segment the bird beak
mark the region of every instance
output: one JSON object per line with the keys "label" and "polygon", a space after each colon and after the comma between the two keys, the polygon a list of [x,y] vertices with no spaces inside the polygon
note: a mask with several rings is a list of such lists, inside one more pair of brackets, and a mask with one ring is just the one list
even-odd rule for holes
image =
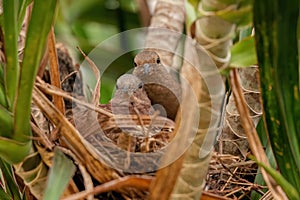
{"label": "bird beak", "polygon": [[128,90],[127,93],[128,97],[130,98],[132,96],[134,92],[132,90]]}
{"label": "bird beak", "polygon": [[127,101],[128,100],[130,99],[134,92],[134,91],[130,89],[125,89],[127,90],[122,90],[121,94],[122,92],[121,96],[122,94],[122,97],[123,99]]}
{"label": "bird beak", "polygon": [[144,71],[144,72],[147,76],[149,74],[149,70],[150,66],[148,63],[146,63],[143,65]]}

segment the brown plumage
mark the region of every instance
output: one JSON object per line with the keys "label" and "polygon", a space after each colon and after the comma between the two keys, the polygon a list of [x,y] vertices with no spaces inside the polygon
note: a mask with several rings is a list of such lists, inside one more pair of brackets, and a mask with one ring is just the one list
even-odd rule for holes
{"label": "brown plumage", "polygon": [[[156,117],[152,118],[155,110],[151,107],[151,102],[146,93],[143,82],[138,78],[131,74],[125,74],[118,78],[116,85],[116,89],[113,97],[108,104],[99,106],[103,108],[116,115],[125,115],[121,116],[108,117],[103,115],[99,115],[98,119],[103,130],[107,137],[113,141],[122,149],[133,152],[138,151],[153,151],[160,148],[169,142],[167,141],[174,136],[172,134],[174,122],[166,118]],[[156,138],[150,142],[147,142],[149,138]],[[170,129],[164,127],[172,127]]]}
{"label": "brown plumage", "polygon": [[133,74],[142,80],[145,86],[145,89],[149,98],[151,101],[152,105],[157,104],[163,106],[168,117],[173,120],[175,119],[180,102],[181,96],[181,86],[168,71],[166,67],[161,64],[159,55],[153,51],[143,51],[136,55],[134,60],[135,68]]}
{"label": "brown plumage", "polygon": [[133,114],[137,114],[146,115],[153,114],[153,110],[151,106],[151,102],[148,97],[144,89],[144,85],[142,81],[134,75],[130,74],[125,74],[118,78],[116,85],[116,89],[113,97],[110,101],[105,107],[114,114],[122,114],[126,115]]}

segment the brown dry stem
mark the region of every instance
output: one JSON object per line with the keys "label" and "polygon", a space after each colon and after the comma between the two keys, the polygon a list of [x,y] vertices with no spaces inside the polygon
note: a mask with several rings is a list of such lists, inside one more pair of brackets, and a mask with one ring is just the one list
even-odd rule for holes
{"label": "brown dry stem", "polygon": [[[245,131],[246,135],[248,139],[249,145],[252,152],[258,161],[263,163],[268,167],[270,167],[270,165],[259,138],[250,116],[250,115],[240,84],[240,79],[238,73],[236,69],[233,69],[230,73],[230,83],[232,87],[232,91],[235,99],[238,110],[241,115],[241,119],[242,125]],[[267,172],[262,168],[262,174],[266,183],[272,194],[275,199],[287,199],[286,195],[285,194],[281,188]]]}
{"label": "brown dry stem", "polygon": [[96,107],[99,103],[100,98],[100,94],[101,78],[100,73],[96,65],[82,50],[78,47],[77,48],[84,57],[85,59],[89,64],[93,72],[96,77],[96,83],[93,93],[92,102]]}
{"label": "brown dry stem", "polygon": [[[61,89],[60,78],[59,68],[58,63],[56,47],[55,45],[56,43],[55,41],[54,28],[52,27],[48,36],[48,44],[47,44],[49,56],[50,70],[50,76],[51,84],[56,87]],[[52,98],[53,98],[53,102],[55,106],[60,112],[64,114],[65,112],[64,104],[63,99],[61,96],[53,95]]]}

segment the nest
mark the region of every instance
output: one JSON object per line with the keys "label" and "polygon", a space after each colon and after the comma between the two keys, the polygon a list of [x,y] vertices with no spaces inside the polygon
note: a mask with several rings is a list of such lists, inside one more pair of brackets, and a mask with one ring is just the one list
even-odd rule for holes
{"label": "nest", "polygon": [[[65,59],[68,55],[64,48],[60,47],[58,58],[60,65],[61,77],[59,77],[63,82],[62,86],[63,91],[49,84],[48,73],[46,70],[43,80],[37,78],[36,87],[33,93],[32,117],[35,136],[42,139],[34,143],[40,153],[42,158],[48,158],[42,161],[51,168],[51,159],[54,147],[59,147],[65,149],[64,152],[70,156],[78,166],[84,166],[85,170],[79,167],[73,178],[73,191],[87,191],[88,187],[86,184],[87,180],[92,180],[91,185],[100,186],[107,188],[95,197],[99,199],[145,199],[154,173],[160,166],[160,162],[168,144],[174,136],[174,122],[167,118],[160,116],[156,113],[152,115],[140,115],[139,113],[128,115],[116,115],[98,105],[87,104],[83,95],[82,83],[76,81],[81,80],[80,75],[74,66],[70,63],[71,59]],[[65,115],[56,110],[51,102],[53,95],[64,97],[65,109]],[[116,181],[116,186],[106,187],[104,183]],[[79,75],[79,79],[75,77]],[[70,92],[73,92],[71,97]]]}
{"label": "nest", "polygon": [[174,126],[174,122],[166,118],[161,117],[157,116],[142,116],[138,115],[134,116],[130,116],[114,116],[113,118],[99,119],[102,128],[103,126],[103,131],[106,137],[110,139],[114,144],[124,150],[131,152],[156,152],[160,150],[166,146],[172,140],[173,136]]}
{"label": "nest", "polygon": [[[60,79],[69,82],[72,86],[64,84],[68,92],[73,91],[77,91],[77,100],[52,87],[41,81],[35,85],[46,94],[55,94],[65,97],[65,102],[67,110],[65,116],[57,117],[58,116],[51,117],[46,108],[42,108],[45,102],[38,105],[39,109],[34,106],[34,123],[43,130],[41,131],[34,131],[37,137],[41,137],[41,132],[46,132],[52,144],[72,150],[76,154],[71,156],[75,162],[82,164],[90,174],[88,175],[78,168],[78,169],[73,179],[78,191],[87,190],[83,180],[88,179],[92,179],[92,185],[102,186],[107,189],[101,189],[101,194],[95,197],[99,199],[145,199],[148,194],[149,186],[153,178],[154,174],[159,167],[166,149],[174,137],[174,129],[175,123],[169,119],[156,114],[152,115],[141,115],[138,113],[131,115],[114,115],[110,111],[97,106],[87,106],[82,97],[83,93],[81,84],[72,85],[75,81],[74,76],[75,76],[74,69],[70,68],[70,63],[64,63],[60,66],[66,65],[68,70]],[[254,179],[257,173],[257,166],[253,161],[242,159],[238,156],[223,154],[219,154],[214,152],[211,160],[207,177],[205,190],[204,194],[213,194],[234,199],[250,199],[250,194],[253,190],[263,195],[265,187],[254,184]],[[39,149],[48,147],[42,143],[34,143]],[[60,129],[61,132],[54,134],[58,126],[66,126],[66,129]],[[106,186],[105,183],[116,181],[115,185]],[[37,97],[33,93],[33,97],[37,99],[42,99],[42,96]],[[42,101],[48,101],[49,107],[51,103],[48,98]],[[65,58],[64,51],[58,51],[63,54]]]}
{"label": "nest", "polygon": [[167,118],[155,115],[139,115],[138,113],[135,115],[109,115],[109,116],[86,109],[81,108],[77,109],[73,109],[73,113],[70,120],[85,139],[97,153],[101,158],[109,158],[105,160],[113,168],[123,172],[136,173],[152,173],[159,167],[159,163],[161,158],[164,153],[165,149],[174,136],[173,134],[175,123],[171,120]]}
{"label": "nest", "polygon": [[258,166],[254,161],[241,159],[239,156],[235,156],[228,154],[221,154],[214,152],[209,166],[209,170],[207,176],[207,182],[205,190],[210,193],[216,194],[220,196],[227,197],[231,199],[251,199],[251,192],[255,191],[262,195],[266,192],[263,190],[267,187],[255,184],[254,181],[257,174]]}

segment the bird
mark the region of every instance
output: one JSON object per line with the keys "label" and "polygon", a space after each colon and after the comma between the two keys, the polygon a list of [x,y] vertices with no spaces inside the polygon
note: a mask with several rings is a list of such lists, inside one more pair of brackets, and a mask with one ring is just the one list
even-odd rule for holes
{"label": "bird", "polygon": [[126,114],[128,115],[133,114],[148,115],[153,114],[154,111],[151,105],[151,102],[146,93],[144,89],[144,85],[142,81],[137,77],[131,74],[124,74],[118,78],[116,84],[116,89],[114,93],[113,97],[105,107],[114,114]]}
{"label": "bird", "polygon": [[[116,146],[123,151],[128,152],[153,152],[165,147],[174,136],[173,134],[175,125],[173,121],[167,118],[157,116],[153,108],[144,88],[144,83],[138,78],[132,74],[124,74],[117,79],[114,93],[111,100],[106,104],[97,104],[98,108],[105,109],[108,113],[98,112],[96,116],[92,110],[87,109],[79,110],[77,114],[76,113],[77,125],[73,118],[72,122],[84,136],[85,138],[89,138],[95,148],[100,149],[104,147],[101,144],[109,144],[111,141],[114,145],[109,145],[113,152],[114,156],[116,156],[114,146]],[[124,154],[120,154],[121,158],[119,159],[124,159]],[[131,157],[125,159],[129,159],[129,164]],[[98,130],[100,126],[101,131]],[[132,163],[136,163],[133,160]]]}
{"label": "bird", "polygon": [[156,138],[151,143],[152,147],[152,151],[162,145],[167,143],[169,139],[173,137],[172,133],[173,133],[174,122],[172,120],[165,118],[155,117],[155,111],[152,107],[151,102],[144,88],[144,83],[139,78],[132,74],[124,74],[117,79],[116,85],[116,89],[112,98],[108,104],[102,104],[103,107],[115,115],[126,115],[127,118],[118,118],[117,116],[109,119],[105,118],[100,119],[100,124],[110,124],[107,122],[114,122],[115,126],[108,126],[109,128],[104,127],[103,129],[106,136],[116,143],[119,148],[130,152],[141,151],[144,147],[145,151],[149,151],[150,139],[148,138]]}
{"label": "bird", "polygon": [[[130,74],[124,74],[118,78],[116,84],[115,91],[112,98],[108,104],[102,104],[98,106],[105,109],[115,115],[137,116],[144,115],[151,115],[154,111],[151,105],[151,102],[146,93],[144,89],[144,85],[142,81],[134,75]],[[134,128],[129,128],[132,126],[134,127],[138,125],[134,120],[129,120],[126,128],[122,128],[122,123],[124,119],[118,122],[118,118],[116,118],[116,127],[111,130],[105,132],[106,136],[115,142],[119,148],[132,152],[134,152],[136,148],[137,138],[134,133]],[[108,121],[104,117],[104,121]]]}
{"label": "bird", "polygon": [[163,113],[164,111],[169,119],[175,120],[180,103],[181,97],[181,86],[179,82],[170,74],[168,70],[161,62],[159,55],[155,51],[149,50],[145,50],[140,52],[135,56],[134,61],[134,66],[133,75],[134,75],[143,81],[146,92],[154,108],[158,105],[164,109],[157,109]]}

